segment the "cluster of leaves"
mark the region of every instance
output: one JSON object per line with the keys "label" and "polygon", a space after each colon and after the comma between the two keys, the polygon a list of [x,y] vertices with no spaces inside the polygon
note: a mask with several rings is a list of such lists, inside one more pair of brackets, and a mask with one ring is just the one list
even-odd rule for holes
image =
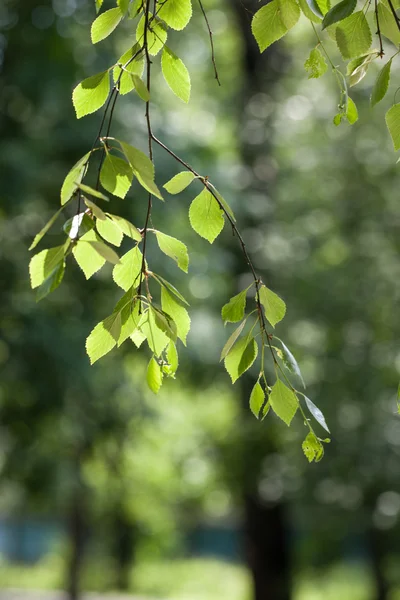
{"label": "cluster of leaves", "polygon": [[[302,447],[309,461],[318,460],[323,456],[323,441],[315,433],[299,400],[300,395],[311,414],[323,428],[329,431],[322,413],[303,393],[296,390],[285,373],[285,367],[302,379],[298,364],[286,345],[267,331],[267,321],[273,328],[286,314],[285,302],[262,283],[255,271],[236,223],[235,215],[227,202],[207,178],[200,175],[153,135],[150,114],[151,70],[156,56],[161,53],[161,68],[165,81],[178,98],[187,102],[190,96],[190,76],[184,64],[167,45],[168,29],[182,30],[189,22],[192,12],[191,0],[160,0],[152,2],[152,13],[149,0],[118,0],[116,6],[100,14],[91,25],[91,37],[94,44],[108,37],[124,18],[136,20],[136,42],[107,70],[87,78],[75,87],[72,98],[77,118],[96,112],[105,105],[105,112],[92,149],[75,164],[65,178],[61,190],[61,207],[34,239],[30,249],[35,248],[68,205],[75,203],[77,213],[63,224],[66,239],[63,245],[45,249],[33,256],[30,265],[31,284],[40,300],[59,286],[63,278],[67,260],[72,256],[88,280],[107,262],[113,265],[112,278],[123,294],[110,314],[95,326],[86,341],[86,350],[92,364],[128,339],[138,348],[146,343],[150,352],[146,381],[153,392],[159,392],[165,377],[174,377],[178,368],[178,339],[185,345],[190,326],[187,301],[172,283],[150,270],[146,251],[148,235],[154,235],[160,251],[173,260],[182,271],[188,272],[189,256],[186,245],[176,238],[153,228],[151,219],[152,199],[165,200],[155,180],[155,169],[152,157],[152,144],[157,143],[185,168],[162,186],[168,194],[178,194],[197,180],[204,188],[192,201],[189,210],[189,221],[195,232],[212,244],[228,222],[240,243],[254,280],[251,286],[232,298],[221,310],[224,323],[240,323],[223,348],[221,357],[233,383],[254,364],[261,346],[261,367],[250,398],[250,407],[256,418],[262,420],[271,408],[288,426],[299,410],[309,431]],[[134,146],[110,136],[114,107],[118,96],[134,92],[145,105],[144,113],[148,131],[149,156]],[[126,197],[135,179],[149,197],[144,228],[139,228],[125,218],[105,210],[103,204],[110,201],[109,194],[120,200]],[[270,387],[265,374],[265,349],[272,358],[276,380]],[[264,19],[271,11],[277,0],[260,10],[264,38],[272,33],[269,21]],[[84,182],[97,156],[97,182],[93,187]],[[245,316],[246,298],[252,287],[255,309]],[[125,236],[133,246],[121,256],[113,249],[120,247]],[[260,32],[257,14],[253,23],[255,34]],[[297,3],[284,1],[291,11]],[[96,0],[97,11],[101,9],[103,0]],[[275,24],[279,22],[281,12],[272,19]],[[108,120],[106,135],[101,133]],[[110,77],[115,81],[111,88]]]}
{"label": "cluster of leaves", "polygon": [[[338,111],[333,120],[334,124],[338,125],[345,119],[352,125],[358,118],[357,107],[349,95],[349,88],[360,82],[366,74],[371,63],[379,58],[383,59],[386,51],[392,54],[379,73],[371,91],[371,106],[374,106],[384,98],[389,87],[392,62],[399,52],[400,36],[400,18],[396,12],[400,7],[399,0],[367,0],[358,6],[357,0],[343,0],[332,6],[330,0],[273,0],[257,11],[252,20],[252,30],[261,52],[282,37],[297,24],[302,13],[309,21],[315,33],[317,44],[311,51],[304,65],[310,78],[318,78],[325,74],[329,64],[336,78],[340,92]],[[400,149],[400,103],[396,103],[386,112],[386,122],[395,150]],[[321,36],[323,30],[327,33],[327,39],[335,43],[342,57],[347,63],[346,75],[334,64],[328,53],[326,43]],[[372,49],[374,32],[378,48]]]}

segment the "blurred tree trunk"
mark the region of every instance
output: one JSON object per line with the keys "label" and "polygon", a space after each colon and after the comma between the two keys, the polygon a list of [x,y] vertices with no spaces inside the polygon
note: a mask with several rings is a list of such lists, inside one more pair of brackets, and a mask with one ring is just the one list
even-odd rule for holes
{"label": "blurred tree trunk", "polygon": [[[265,457],[276,452],[269,430],[264,427],[254,434],[254,428],[249,424],[249,432],[243,444],[243,493],[245,513],[245,553],[253,577],[254,600],[289,600],[291,596],[290,567],[290,558],[284,505],[282,501],[264,501],[260,494],[258,482],[261,476],[262,463]],[[240,104],[239,127],[240,144],[243,163],[252,170],[260,159],[268,161],[268,139],[258,144],[244,134],[248,118],[247,108],[249,103],[256,95],[269,93],[285,67],[286,61],[281,49],[272,48],[261,55],[251,32],[251,18],[260,6],[257,0],[234,0],[232,4],[237,18],[237,25],[241,33],[243,42],[243,59],[244,85]],[[242,385],[243,405],[245,413],[244,420],[255,418],[249,414],[248,404],[251,388],[254,382],[244,378]],[[264,193],[269,181],[253,177],[250,190]],[[245,215],[245,227],[256,226],[255,219]],[[266,127],[266,120],[260,120],[260,127]],[[243,214],[240,225],[243,231]]]}
{"label": "blurred tree trunk", "polygon": [[125,515],[121,506],[116,513],[114,521],[115,550],[116,564],[116,586],[118,590],[124,591],[128,591],[130,586],[130,572],[134,562],[135,554],[135,540],[136,542],[135,528],[131,521]]}
{"label": "blurred tree trunk", "polygon": [[83,503],[82,493],[78,492],[75,496],[72,503],[68,523],[68,531],[70,542],[70,556],[67,568],[67,589],[69,600],[78,600],[80,596],[80,585],[81,573],[84,555],[85,544],[87,535],[86,530],[86,521]]}
{"label": "blurred tree trunk", "polygon": [[374,578],[375,588],[375,600],[387,600],[389,593],[389,585],[384,572],[384,563],[387,551],[387,536],[371,524],[368,532],[369,550],[371,562],[371,571]]}

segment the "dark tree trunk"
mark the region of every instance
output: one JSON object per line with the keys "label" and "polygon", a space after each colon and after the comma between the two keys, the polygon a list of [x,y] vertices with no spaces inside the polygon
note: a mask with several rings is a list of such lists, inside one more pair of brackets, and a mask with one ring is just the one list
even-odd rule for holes
{"label": "dark tree trunk", "polygon": [[70,542],[70,556],[67,568],[67,589],[69,600],[78,600],[80,596],[80,585],[81,573],[84,555],[85,546],[87,535],[85,513],[82,498],[82,494],[78,493],[75,497],[72,504],[68,522],[68,531]]}
{"label": "dark tree trunk", "polygon": [[133,565],[135,554],[135,528],[122,512],[118,512],[114,521],[115,548],[116,564],[116,585],[118,590],[124,591],[128,591],[130,586],[130,572]]}
{"label": "dark tree trunk", "polygon": [[[250,428],[249,433],[244,441],[243,454],[243,493],[245,512],[245,550],[248,563],[252,573],[254,594],[254,600],[290,600],[291,594],[290,569],[290,555],[287,534],[285,505],[282,500],[271,502],[263,501],[258,490],[262,467],[264,459],[276,452],[269,428],[264,424],[257,424],[257,429]],[[251,17],[260,7],[258,0],[233,0],[232,5],[243,41],[243,69],[244,77],[239,119],[239,137],[246,128],[247,113],[246,108],[250,100],[261,93],[270,95],[272,87],[279,79],[287,64],[287,59],[279,48],[273,47],[261,55],[251,32]],[[250,143],[242,136],[241,151],[243,161],[252,171],[261,157],[268,160],[269,145],[267,141],[258,144]],[[250,418],[248,404],[251,388],[255,382],[245,378],[242,385],[244,419]],[[251,191],[265,193],[270,182],[256,178],[250,185]],[[244,227],[257,227],[256,219],[246,214]],[[238,257],[238,274],[243,272],[243,256]],[[266,123],[260,121],[260,127],[265,127]],[[240,225],[243,231],[243,214]]]}
{"label": "dark tree trunk", "polygon": [[374,578],[375,586],[375,593],[374,600],[387,600],[389,593],[389,587],[387,579],[384,572],[384,561],[386,556],[385,545],[385,536],[381,532],[371,525],[368,533],[371,564],[371,571]]}

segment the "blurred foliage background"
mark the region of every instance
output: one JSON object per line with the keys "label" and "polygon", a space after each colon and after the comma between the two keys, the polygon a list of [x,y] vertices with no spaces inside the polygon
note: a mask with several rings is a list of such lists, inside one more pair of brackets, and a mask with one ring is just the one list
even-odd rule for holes
{"label": "blurred foliage background", "polygon": [[[190,248],[191,267],[187,278],[152,245],[150,252],[152,268],[174,282],[191,301],[192,327],[177,380],[167,382],[157,398],[143,384],[147,358],[127,344],[91,368],[83,347],[88,332],[115,304],[116,294],[107,265],[89,283],[71,261],[61,288],[38,305],[29,286],[28,268],[30,240],[59,206],[59,189],[66,172],[86,152],[98,127],[98,114],[76,122],[70,93],[78,81],[111,65],[133,42],[134,31],[129,22],[107,41],[93,48],[88,31],[95,12],[90,0],[3,0],[0,6],[0,199],[1,338],[0,343],[0,591],[12,588],[37,589],[65,589],[73,600],[82,590],[119,591],[172,599],[289,600],[382,600],[399,598],[400,426],[394,401],[400,368],[398,304],[400,297],[398,170],[383,119],[384,107],[371,111],[369,104],[370,82],[364,80],[354,94],[361,117],[354,127],[331,125],[338,99],[334,78],[327,73],[322,80],[308,81],[302,65],[315,42],[306,26],[289,36],[286,43],[260,57],[249,33],[253,0],[208,0],[204,3],[214,32],[221,89],[213,78],[207,30],[198,7],[185,34],[171,35],[170,45],[185,61],[192,75],[192,99],[188,106],[178,103],[158,74],[154,78],[153,117],[156,133],[199,171],[208,174],[232,204],[257,268],[287,303],[290,311],[278,330],[302,366],[309,395],[323,409],[333,434],[323,462],[309,466],[300,450],[305,431],[300,417],[289,430],[271,414],[261,425],[248,412],[248,397],[255,375],[233,387],[218,360],[226,335],[219,314],[222,304],[248,282],[248,272],[228,228],[212,248],[190,230],[187,214],[190,191],[154,205],[153,225],[181,238]],[[146,144],[143,105],[128,96],[118,101],[113,134],[139,146]],[[138,187],[117,208],[140,227],[147,203]],[[179,170],[167,155],[156,152],[157,180],[161,185]],[[46,247],[60,243],[63,221],[61,217],[47,238]]]}

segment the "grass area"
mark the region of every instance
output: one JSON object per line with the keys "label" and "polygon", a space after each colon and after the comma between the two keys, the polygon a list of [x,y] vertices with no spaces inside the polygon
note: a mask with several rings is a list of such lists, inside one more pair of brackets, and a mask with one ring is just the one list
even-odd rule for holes
{"label": "grass area", "polygon": [[[165,600],[249,600],[251,587],[249,575],[244,567],[210,559],[186,559],[180,560],[142,563],[137,565],[132,573],[132,593]],[[337,565],[323,572],[309,572],[295,580],[293,600],[369,600],[372,595],[372,582],[366,569],[358,565]],[[63,588],[63,569],[64,563],[61,557],[54,555],[34,566],[22,566],[0,562],[0,589],[11,587],[42,590],[59,589]],[[112,589],[111,570],[110,565],[97,563],[92,565],[85,571],[84,582],[85,589],[93,591],[106,591]],[[400,599],[396,589],[390,597],[394,599]]]}

